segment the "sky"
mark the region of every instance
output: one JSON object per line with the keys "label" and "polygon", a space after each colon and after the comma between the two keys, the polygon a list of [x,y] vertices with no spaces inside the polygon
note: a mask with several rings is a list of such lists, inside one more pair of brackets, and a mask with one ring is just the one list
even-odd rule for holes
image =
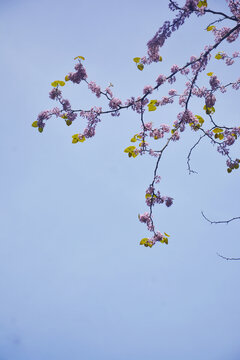
{"label": "sky", "polygon": [[[183,65],[191,55],[198,55],[206,44],[213,44],[212,34],[204,30],[214,17],[193,18],[169,40],[161,51],[163,62],[147,67],[141,73],[131,59],[146,54],[146,44],[165,20],[173,17],[165,1],[94,1],[70,0],[63,2],[56,1],[2,0],[0,4],[1,70],[1,173],[0,177],[1,191],[0,289],[1,297],[0,320],[0,360],[80,360],[141,360],[145,359],[188,360],[236,360],[240,358],[239,311],[240,291],[238,284],[240,262],[223,260],[216,253],[229,257],[240,257],[239,222],[213,226],[201,217],[201,210],[213,221],[239,216],[238,170],[228,175],[224,159],[210,143],[203,141],[192,155],[192,166],[199,174],[188,175],[187,154],[199,137],[190,130],[184,133],[182,141],[171,144],[163,158],[159,169],[161,193],[175,198],[171,208],[160,206],[154,210],[154,218],[160,231],[170,234],[169,245],[156,244],[152,249],[139,246],[139,240],[149,235],[145,226],[138,221],[137,215],[146,211],[145,190],[151,182],[154,168],[154,159],[147,157],[128,158],[123,150],[130,145],[130,138],[140,130],[139,117],[129,110],[123,111],[120,117],[104,116],[93,139],[75,145],[71,143],[72,135],[85,128],[80,118],[69,128],[59,118],[49,121],[41,135],[31,125],[40,111],[57,106],[48,96],[52,81],[62,78],[75,67],[74,56],[84,56],[89,80],[95,80],[102,88],[113,82],[114,95],[124,100],[132,96],[140,96],[145,85],[154,84],[159,73],[168,73],[172,64]],[[239,96],[236,91],[217,97],[215,118],[220,124],[236,124]],[[65,97],[69,98],[74,108],[88,108],[95,105],[107,107],[106,101],[99,100],[83,85],[67,84],[63,90]],[[150,122],[172,124],[181,108],[176,104],[145,115]],[[238,78],[237,65],[227,68],[214,59],[206,71],[213,71],[225,81]],[[209,8],[227,11],[225,1],[209,0]],[[192,101],[194,113],[204,116],[201,101]],[[239,47],[239,41],[231,46],[225,43],[221,51]],[[239,144],[232,147],[233,158],[239,156]],[[181,86],[181,82],[156,95],[160,98],[172,87]],[[208,81],[203,73],[201,82]]]}

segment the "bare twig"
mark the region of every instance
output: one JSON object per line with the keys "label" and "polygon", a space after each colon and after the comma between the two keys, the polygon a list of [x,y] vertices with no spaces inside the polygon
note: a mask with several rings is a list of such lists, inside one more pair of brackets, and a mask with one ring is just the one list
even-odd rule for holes
{"label": "bare twig", "polygon": [[230,261],[235,260],[240,260],[240,258],[231,258],[223,256],[218,253],[217,254],[218,256],[226,260],[232,260]]}
{"label": "bare twig", "polygon": [[190,160],[191,154],[194,148],[198,145],[202,138],[206,136],[206,134],[205,134],[201,136],[200,137],[197,142],[193,145],[189,152],[187,159],[187,162],[189,174],[194,173],[198,174],[197,173],[197,172],[191,169],[190,164]]}
{"label": "bare twig", "polygon": [[207,220],[209,223],[214,224],[227,224],[232,221],[235,220],[240,220],[240,216],[232,218],[228,220],[214,221],[211,220],[207,218],[203,212],[202,210],[201,213],[205,220]]}

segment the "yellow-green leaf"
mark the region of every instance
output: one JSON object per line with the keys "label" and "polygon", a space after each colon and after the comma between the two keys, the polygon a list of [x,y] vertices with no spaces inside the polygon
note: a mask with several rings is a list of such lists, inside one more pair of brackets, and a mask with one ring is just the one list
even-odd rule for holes
{"label": "yellow-green leaf", "polygon": [[156,105],[154,104],[158,101],[156,100],[152,100],[149,102],[149,106],[151,104],[152,105]]}
{"label": "yellow-green leaf", "polygon": [[214,134],[215,132],[215,134],[223,132],[223,129],[219,128],[215,128],[213,131]]}
{"label": "yellow-green leaf", "polygon": [[[201,126],[204,122],[204,119],[200,116],[199,115],[195,115],[195,116],[198,120]],[[190,124],[193,125],[193,123]]]}
{"label": "yellow-green leaf", "polygon": [[140,64],[137,65],[138,69],[142,71],[144,67],[144,65],[140,63]]}
{"label": "yellow-green leaf", "polygon": [[213,72],[209,72],[208,74],[207,72],[207,76],[212,76],[213,74]]}
{"label": "yellow-green leaf", "polygon": [[205,104],[203,108],[205,110],[207,114],[211,114],[215,112],[215,108],[214,107],[208,108],[207,108]]}
{"label": "yellow-green leaf", "polygon": [[85,60],[86,59],[82,56],[78,56],[74,58],[74,60],[79,59]]}
{"label": "yellow-green leaf", "polygon": [[150,111],[154,111],[158,108],[157,107],[151,104],[148,105],[148,110]]}
{"label": "yellow-green leaf", "polygon": [[58,82],[60,86],[64,86],[65,84],[65,82],[63,81],[58,81]]}
{"label": "yellow-green leaf", "polygon": [[137,141],[135,137],[134,136],[131,140],[131,142],[136,142]]}
{"label": "yellow-green leaf", "polygon": [[38,127],[38,121],[34,121],[32,124],[32,127],[36,127],[34,128]]}
{"label": "yellow-green leaf", "polygon": [[78,137],[78,141],[80,142],[84,142],[86,139],[84,135],[82,138],[83,139],[79,139]]}
{"label": "yellow-green leaf", "polygon": [[207,7],[207,1],[203,0],[204,1],[198,1],[200,2],[196,5],[200,8],[204,6]]}
{"label": "yellow-green leaf", "polygon": [[168,235],[168,234],[164,232],[165,236],[170,237],[170,235]]}
{"label": "yellow-green leaf", "polygon": [[54,87],[57,87],[58,83],[58,81],[55,81],[50,84]]}
{"label": "yellow-green leaf", "polygon": [[133,57],[133,61],[136,63],[139,63],[141,59],[140,57],[136,57],[134,59]]}
{"label": "yellow-green leaf", "polygon": [[69,81],[69,78],[67,74],[65,77],[65,81]]}
{"label": "yellow-green leaf", "polygon": [[149,238],[144,238],[140,241],[140,245],[143,245],[147,243],[148,239]]}
{"label": "yellow-green leaf", "polygon": [[159,56],[159,61],[162,62],[163,58],[162,60],[162,56]]}
{"label": "yellow-green leaf", "polygon": [[218,137],[221,141],[224,137],[224,135],[223,134],[219,134]]}
{"label": "yellow-green leaf", "polygon": [[39,127],[38,126],[38,130],[41,134],[43,132],[43,128]]}
{"label": "yellow-green leaf", "polygon": [[75,145],[78,141],[78,139],[74,138],[72,140],[73,145],[74,143]]}
{"label": "yellow-green leaf", "polygon": [[134,146],[130,146],[128,147],[123,151],[127,153],[131,152],[137,148]]}
{"label": "yellow-green leaf", "polygon": [[216,26],[212,25],[207,27],[207,31],[212,31],[215,27]]}
{"label": "yellow-green leaf", "polygon": [[222,59],[222,54],[220,52],[216,54],[215,57],[215,58],[219,60],[220,59]]}

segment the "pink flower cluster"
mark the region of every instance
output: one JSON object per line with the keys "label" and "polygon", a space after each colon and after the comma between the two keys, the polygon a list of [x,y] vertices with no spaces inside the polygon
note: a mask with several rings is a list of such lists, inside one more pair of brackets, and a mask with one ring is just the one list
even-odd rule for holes
{"label": "pink flower cluster", "polygon": [[240,18],[240,1],[238,0],[227,0],[229,8],[233,15],[239,20]]}
{"label": "pink flower cluster", "polygon": [[157,84],[158,85],[162,85],[166,80],[166,76],[165,76],[162,74],[160,74],[156,80]]}
{"label": "pink flower cluster", "polygon": [[[87,138],[93,137],[95,134],[95,130],[98,122],[99,123],[101,121],[99,117],[102,111],[102,108],[100,107],[94,107],[89,110],[91,111],[82,111],[80,112],[80,116],[87,119],[87,127],[84,129],[83,134],[83,135]],[[82,134],[78,134],[81,136]]]}
{"label": "pink flower cluster", "polygon": [[147,94],[151,94],[153,91],[153,87],[150,85],[146,85],[143,90],[143,94],[146,95]]}
{"label": "pink flower cluster", "polygon": [[168,207],[172,205],[173,201],[174,200],[170,197],[165,196],[161,196],[159,191],[155,192],[155,187],[152,185],[150,185],[146,191],[146,202],[147,206],[151,207],[155,205],[156,204],[161,204],[165,202],[165,205]]}
{"label": "pink flower cluster", "polygon": [[105,90],[106,94],[108,94],[112,99],[113,95],[113,94],[110,88],[108,86]]}
{"label": "pink flower cluster", "polygon": [[86,70],[85,69],[81,63],[80,62],[76,64],[75,67],[76,72],[70,72],[68,75],[69,80],[73,82],[74,83],[79,84],[82,80],[86,80],[87,76]]}
{"label": "pink flower cluster", "polygon": [[116,98],[112,98],[109,103],[109,107],[114,110],[118,110],[121,106],[122,105],[122,101],[120,99]]}
{"label": "pink flower cluster", "polygon": [[62,92],[58,89],[58,87],[55,88],[54,86],[53,88],[49,93],[49,97],[53,100],[60,98],[62,96]]}
{"label": "pink flower cluster", "polygon": [[170,129],[171,128],[167,125],[165,124],[161,124],[159,128],[152,129],[152,127],[149,133],[149,136],[154,138],[156,140],[162,138],[163,138],[165,133],[169,133]]}
{"label": "pink flower cluster", "polygon": [[148,105],[148,99],[146,98],[142,100],[142,98],[138,96],[136,100],[134,97],[130,97],[132,98],[126,100],[125,104],[127,107],[131,106],[132,110],[137,112],[140,115],[142,111],[144,114],[145,109],[144,108],[147,103]]}
{"label": "pink flower cluster", "polygon": [[97,97],[99,98],[101,95],[101,91],[100,86],[98,86],[95,82],[91,81],[90,83],[89,81],[88,87],[92,92],[96,94],[96,98]]}
{"label": "pink flower cluster", "polygon": [[[182,112],[177,115],[177,119],[174,123],[174,126],[182,132],[185,130],[185,125],[190,123],[194,124],[192,125],[194,126],[198,124],[198,120],[197,119],[191,111],[187,109],[183,112]],[[179,139],[179,135],[177,133],[177,138],[172,140],[177,140]],[[178,132],[176,131],[175,130],[174,135]]]}
{"label": "pink flower cluster", "polygon": [[214,90],[215,90],[219,88],[220,86],[220,82],[216,75],[212,75],[209,81],[210,85],[213,91]]}
{"label": "pink flower cluster", "polygon": [[209,93],[206,97],[205,99],[205,103],[207,108],[210,108],[214,106],[216,101],[216,97],[212,94],[214,93]]}
{"label": "pink flower cluster", "polygon": [[139,217],[139,221],[143,223],[146,223],[147,227],[149,231],[154,231],[154,228],[152,220],[149,213],[147,212],[145,212],[145,213],[138,216]]}
{"label": "pink flower cluster", "polygon": [[[216,43],[221,41],[221,39],[227,35],[231,30],[231,28],[227,27],[223,27],[220,29],[214,28],[212,31],[215,37],[215,41]],[[239,35],[240,29],[238,28],[227,37],[227,41],[230,43],[235,41]]]}

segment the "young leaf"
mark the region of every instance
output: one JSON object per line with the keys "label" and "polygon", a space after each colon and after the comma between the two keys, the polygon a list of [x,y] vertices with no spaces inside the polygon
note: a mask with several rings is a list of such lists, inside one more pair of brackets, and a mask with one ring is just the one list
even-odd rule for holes
{"label": "young leaf", "polygon": [[144,238],[140,241],[140,245],[143,245],[147,243],[148,239],[149,238]]}
{"label": "young leaf", "polygon": [[215,28],[217,28],[213,25],[207,27],[207,31],[211,31]]}
{"label": "young leaf", "polygon": [[222,55],[219,51],[215,56],[215,58],[219,60],[222,59]]}
{"label": "young leaf", "polygon": [[219,128],[215,128],[213,131],[214,134],[215,132],[215,134],[223,132],[223,129]]}
{"label": "young leaf", "polygon": [[141,59],[140,57],[136,57],[134,59],[133,57],[133,61],[136,63],[139,63]]}
{"label": "young leaf", "polygon": [[58,83],[58,81],[55,81],[50,84],[54,87],[57,87]]}

